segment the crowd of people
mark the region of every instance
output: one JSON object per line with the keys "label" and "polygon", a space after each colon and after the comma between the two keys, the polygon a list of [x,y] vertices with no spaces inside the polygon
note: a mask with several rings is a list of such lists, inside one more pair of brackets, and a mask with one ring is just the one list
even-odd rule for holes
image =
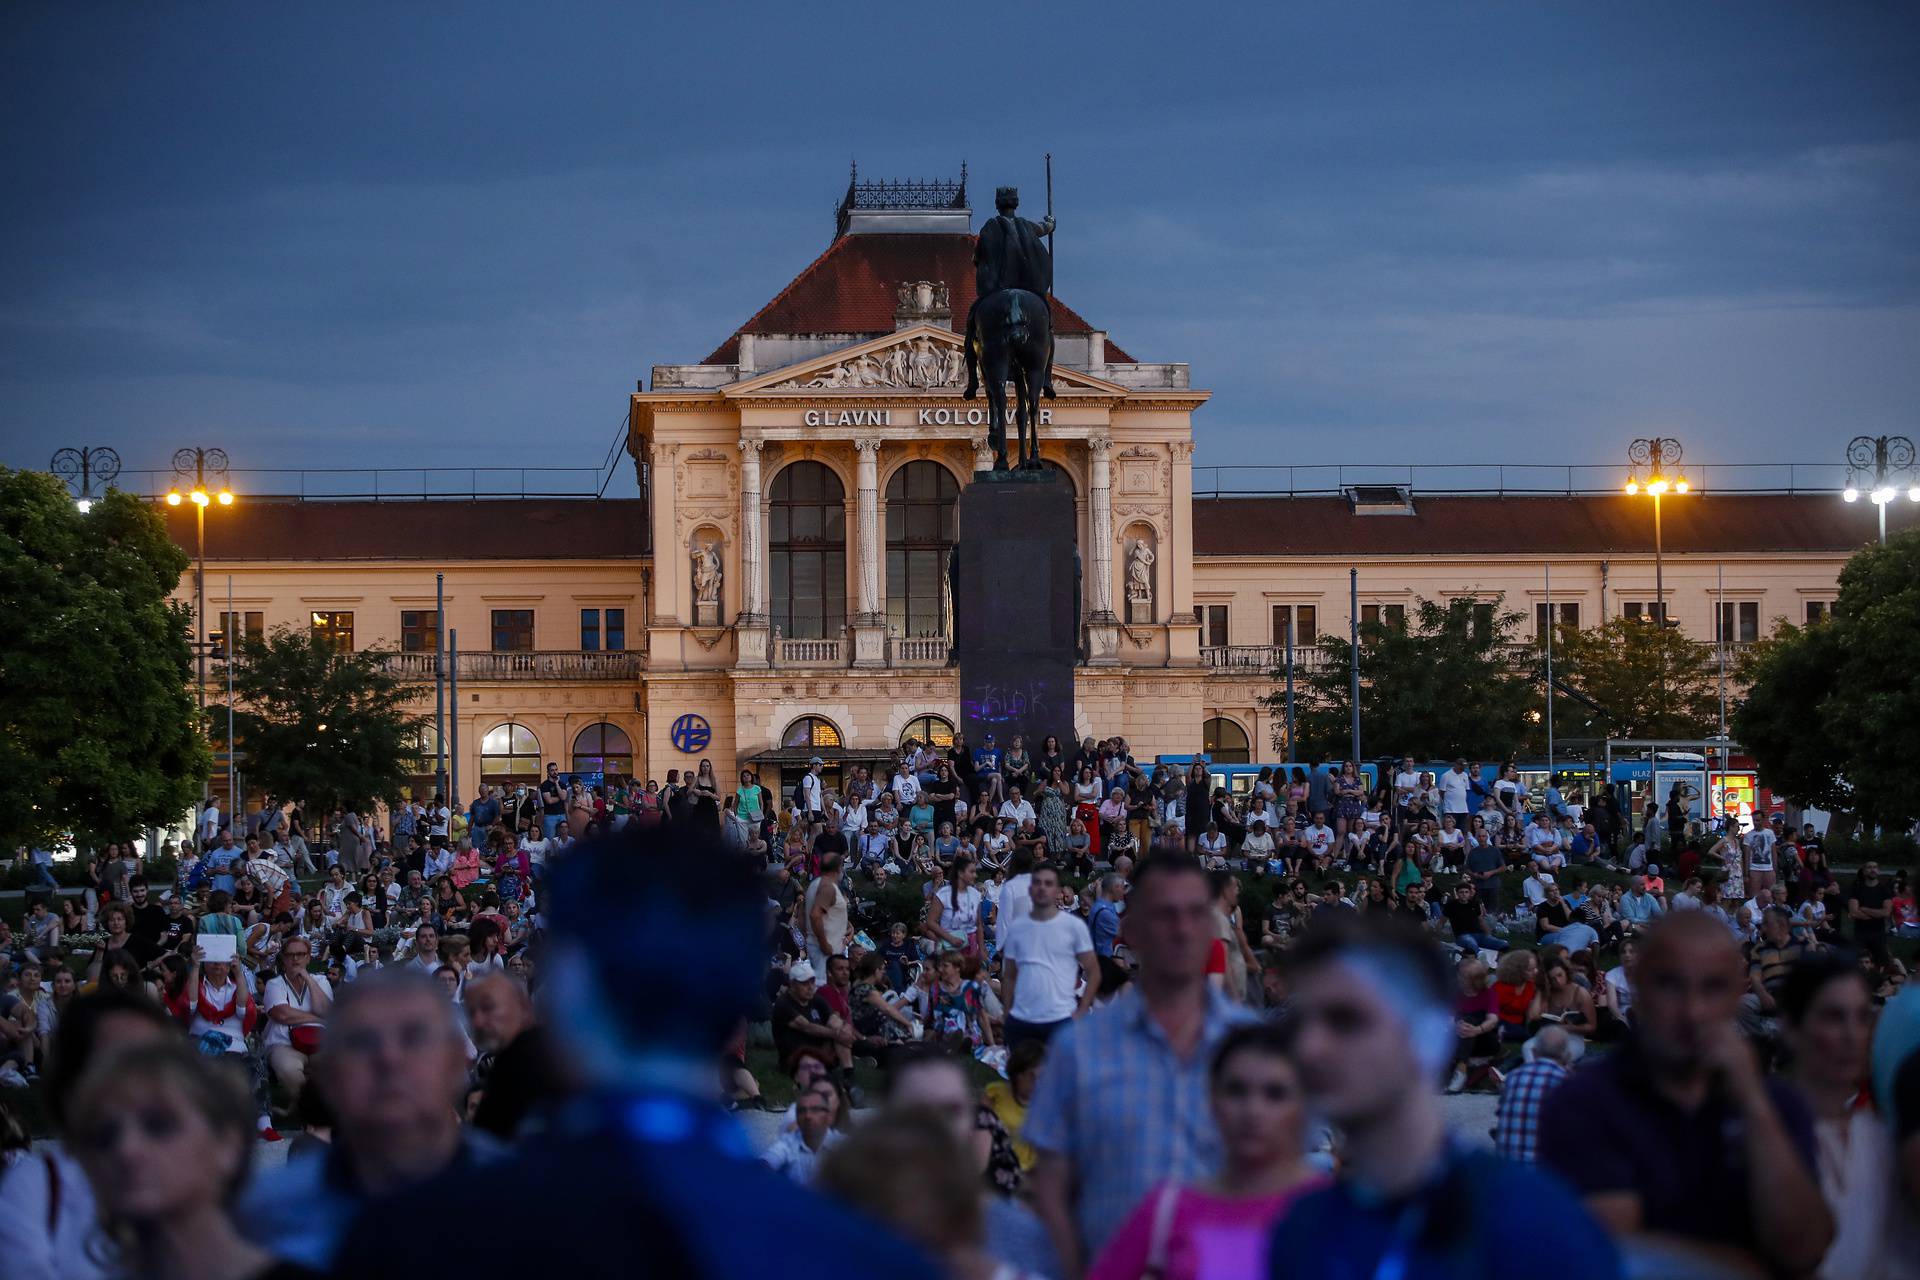
{"label": "crowd of people", "polygon": [[[1899,939],[1916,931],[1911,873],[1866,863],[1841,883],[1812,829],[1708,827],[1659,811],[1638,827],[1616,793],[1526,787],[1511,766],[1384,764],[1262,770],[1244,795],[1212,785],[1205,767],[1136,762],[1122,740],[997,744],[911,742],[881,768],[810,766],[778,794],[749,770],[722,788],[710,762],[665,780],[585,784],[550,765],[537,784],[319,816],[283,798],[203,821],[159,885],[128,845],[89,858],[82,893],[34,892],[25,924],[0,936],[10,967],[0,1011],[0,1072],[39,1086],[59,1140],[16,1152],[0,1186],[0,1257],[9,1276],[394,1274],[557,1262],[586,1275],[945,1274],[968,1277],[1457,1276],[1614,1275],[1920,1275],[1920,990],[1906,986]],[[1498,1094],[1491,1133],[1449,1134],[1446,1092]],[[286,1136],[286,1162],[250,1175],[257,1151]]]}

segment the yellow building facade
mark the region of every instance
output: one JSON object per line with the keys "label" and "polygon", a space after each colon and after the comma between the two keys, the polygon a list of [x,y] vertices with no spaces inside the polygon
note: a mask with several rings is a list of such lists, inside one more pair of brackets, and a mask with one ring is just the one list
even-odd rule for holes
{"label": "yellow building facade", "polygon": [[[703,361],[657,365],[630,399],[629,449],[642,497],[612,500],[293,501],[251,495],[207,519],[209,631],[310,627],[351,648],[382,647],[406,670],[431,674],[436,575],[444,575],[445,625],[460,641],[451,709],[459,786],[533,779],[547,760],[571,771],[660,777],[710,758],[724,776],[746,766],[781,784],[817,753],[833,766],[886,757],[905,737],[949,734],[959,715],[948,573],[958,492],[986,461],[984,400],[965,400],[962,331],[972,294],[972,227],[963,184],[851,184],[828,249]],[[1082,650],[1075,675],[1077,733],[1126,736],[1139,757],[1213,749],[1230,758],[1274,759],[1273,726],[1261,703],[1292,627],[1302,668],[1318,661],[1313,639],[1349,627],[1349,569],[1358,568],[1361,615],[1388,616],[1422,598],[1502,599],[1539,623],[1552,616],[1583,624],[1653,612],[1655,563],[1648,507],[1621,494],[1514,497],[1433,494],[1374,486],[1297,497],[1195,497],[1192,459],[1206,392],[1191,387],[1188,364],[1141,362],[1055,299],[1057,400],[1048,401],[1042,455],[1072,485],[1078,522]],[[1742,644],[1783,616],[1801,622],[1832,603],[1838,569],[1872,530],[1834,495],[1706,494],[1668,503],[1662,573],[1668,612],[1690,635]],[[193,549],[192,515],[168,510],[176,539]]]}

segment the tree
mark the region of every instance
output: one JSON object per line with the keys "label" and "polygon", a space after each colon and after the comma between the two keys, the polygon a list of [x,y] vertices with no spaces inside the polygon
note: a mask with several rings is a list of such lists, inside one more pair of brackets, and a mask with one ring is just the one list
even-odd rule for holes
{"label": "tree", "polygon": [[1849,809],[1876,826],[1904,828],[1920,819],[1920,798],[1909,780],[1914,754],[1920,747],[1920,577],[1920,531],[1909,531],[1880,546],[1871,546],[1855,554],[1842,571],[1832,618],[1805,628],[1783,627],[1756,653],[1744,672],[1752,683],[1733,719],[1734,734],[1755,758],[1762,783],[1800,804],[1829,809]]}
{"label": "tree", "polygon": [[125,839],[146,828],[171,824],[187,813],[201,793],[211,763],[192,700],[188,613],[168,599],[190,561],[169,539],[159,514],[131,495],[112,491],[82,515],[61,483],[47,474],[0,469],[0,597],[10,602],[9,624],[0,635],[0,809],[0,838],[9,846],[71,837],[83,843]]}
{"label": "tree", "polygon": [[[1444,603],[1421,599],[1406,623],[1363,623],[1360,629],[1360,712],[1363,748],[1424,758],[1497,757],[1509,752],[1524,732],[1528,710],[1538,701],[1524,667],[1512,661],[1521,614],[1502,610],[1502,602],[1459,600]],[[1284,690],[1263,696],[1262,703],[1277,716],[1273,747],[1295,759],[1343,758],[1351,751],[1351,644],[1331,634],[1317,640],[1325,661],[1296,679],[1298,744],[1290,748],[1283,738]]]}
{"label": "tree", "polygon": [[1598,712],[1561,697],[1555,701],[1556,721],[1567,710],[1594,736],[1660,739],[1701,739],[1718,731],[1718,686],[1713,651],[1675,629],[1632,618],[1615,618],[1594,629],[1560,628],[1555,630],[1554,677],[1600,708]]}
{"label": "tree", "polygon": [[[342,651],[308,632],[282,626],[266,637],[248,637],[238,648],[234,678],[234,727],[247,779],[274,795],[295,798],[317,805],[364,805],[397,795],[414,770],[421,719],[406,709],[419,693],[419,682],[394,674],[382,650]],[[223,715],[214,722],[224,736]]]}

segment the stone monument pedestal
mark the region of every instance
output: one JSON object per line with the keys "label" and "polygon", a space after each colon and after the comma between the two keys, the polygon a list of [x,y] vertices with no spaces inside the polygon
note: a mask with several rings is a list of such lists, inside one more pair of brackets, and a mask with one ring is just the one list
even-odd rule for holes
{"label": "stone monument pedestal", "polygon": [[696,601],[694,605],[694,614],[693,623],[694,627],[711,628],[723,626],[721,619],[721,605],[716,601]]}
{"label": "stone monument pedestal", "polygon": [[980,747],[989,733],[1004,750],[1018,733],[1033,753],[1047,734],[1056,735],[1064,745],[1075,741],[1074,683],[1078,614],[1075,504],[1068,487],[1050,470],[979,472],[961,494],[953,597],[960,680],[960,726],[969,749]]}

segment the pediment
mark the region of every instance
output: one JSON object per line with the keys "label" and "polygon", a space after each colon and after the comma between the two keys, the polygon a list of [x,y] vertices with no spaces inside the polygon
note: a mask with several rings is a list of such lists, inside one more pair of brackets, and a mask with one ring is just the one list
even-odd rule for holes
{"label": "pediment", "polygon": [[[965,384],[964,338],[947,328],[921,324],[758,375],[723,389],[728,398],[765,393],[840,393],[858,395],[879,392],[958,393]],[[1126,387],[1056,364],[1053,374],[1056,389],[1064,395],[1076,392],[1116,396],[1128,395]]]}

